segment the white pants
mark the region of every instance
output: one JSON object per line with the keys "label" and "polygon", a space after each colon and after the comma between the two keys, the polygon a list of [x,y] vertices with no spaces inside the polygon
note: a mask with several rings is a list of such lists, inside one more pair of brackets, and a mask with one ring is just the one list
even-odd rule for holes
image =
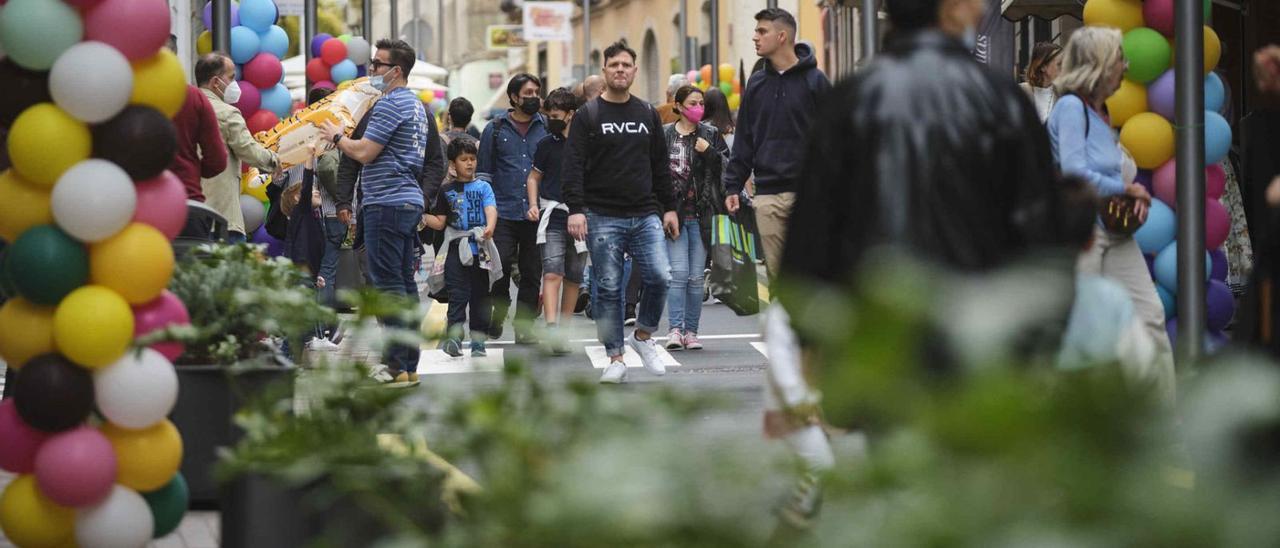
{"label": "white pants", "polygon": [[1124,286],[1133,301],[1135,319],[1141,324],[1154,346],[1154,356],[1150,363],[1135,364],[1129,363],[1122,364],[1129,375],[1137,381],[1152,384],[1162,399],[1171,403],[1174,394],[1176,382],[1172,349],[1165,326],[1165,312],[1139,246],[1132,237],[1110,233],[1101,227],[1096,227],[1093,246],[1080,256],[1077,265],[1078,272],[1104,276]]}

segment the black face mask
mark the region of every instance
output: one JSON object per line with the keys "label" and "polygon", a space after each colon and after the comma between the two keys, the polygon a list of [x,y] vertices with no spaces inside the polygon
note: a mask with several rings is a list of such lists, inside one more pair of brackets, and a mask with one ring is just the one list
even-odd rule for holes
{"label": "black face mask", "polygon": [[533,115],[539,112],[541,108],[541,100],[537,97],[527,97],[522,99],[519,105],[519,109],[525,114],[529,115]]}
{"label": "black face mask", "polygon": [[559,134],[563,132],[567,127],[567,121],[560,119],[548,119],[547,124],[548,130],[552,133]]}

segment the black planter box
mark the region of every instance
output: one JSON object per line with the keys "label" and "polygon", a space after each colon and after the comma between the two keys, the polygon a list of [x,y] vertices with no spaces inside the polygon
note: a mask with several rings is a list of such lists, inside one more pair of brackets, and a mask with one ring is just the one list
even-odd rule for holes
{"label": "black planter box", "polygon": [[328,546],[362,546],[387,535],[389,531],[378,519],[345,497],[330,501],[323,493],[330,486],[324,478],[302,487],[290,487],[270,478],[256,474],[246,474],[226,483],[221,492],[221,520],[220,543],[225,548],[268,548],[306,546],[323,539]]}
{"label": "black planter box", "polygon": [[233,446],[243,435],[243,431],[233,423],[233,415],[246,403],[267,392],[292,400],[295,369],[290,367],[270,367],[234,370],[223,366],[176,366],[180,387],[179,397],[169,418],[180,431],[183,443],[183,455],[181,471],[187,482],[190,492],[191,506],[195,508],[217,508],[219,491],[213,475],[218,448]]}

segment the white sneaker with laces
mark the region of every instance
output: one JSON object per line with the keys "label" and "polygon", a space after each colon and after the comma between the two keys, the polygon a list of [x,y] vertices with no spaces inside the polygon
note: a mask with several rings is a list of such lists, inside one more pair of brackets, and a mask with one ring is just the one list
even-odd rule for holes
{"label": "white sneaker with laces", "polygon": [[369,377],[374,380],[381,383],[388,383],[392,382],[396,379],[390,374],[388,366],[381,364],[370,366]]}
{"label": "white sneaker with laces", "polygon": [[634,332],[627,340],[627,344],[640,356],[643,366],[653,374],[657,376],[665,375],[666,371],[665,367],[658,352],[657,346],[652,337],[643,341],[637,339]]}
{"label": "white sneaker with laces", "polygon": [[614,362],[609,363],[599,381],[602,384],[620,384],[625,382],[627,374],[627,368],[624,362]]}
{"label": "white sneaker with laces", "polygon": [[341,347],[328,339],[320,337],[317,337],[310,340],[308,344],[308,349],[312,351],[329,352],[337,352]]}

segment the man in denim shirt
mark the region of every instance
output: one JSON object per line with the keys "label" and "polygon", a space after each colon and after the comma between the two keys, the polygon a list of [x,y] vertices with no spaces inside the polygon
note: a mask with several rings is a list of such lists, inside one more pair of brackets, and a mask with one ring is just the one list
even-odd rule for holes
{"label": "man in denim shirt", "polygon": [[506,114],[495,117],[485,129],[480,140],[477,177],[491,181],[496,196],[499,217],[494,238],[503,266],[503,277],[493,286],[490,337],[493,341],[501,337],[510,304],[510,275],[513,265],[518,264],[520,276],[515,323],[517,344],[536,344],[532,329],[536,315],[541,276],[541,257],[536,241],[538,223],[525,219],[530,205],[527,200],[526,184],[539,141],[548,134],[544,118],[541,114],[540,81],[536,76],[523,73],[514,76],[508,84],[507,93],[512,108]]}

